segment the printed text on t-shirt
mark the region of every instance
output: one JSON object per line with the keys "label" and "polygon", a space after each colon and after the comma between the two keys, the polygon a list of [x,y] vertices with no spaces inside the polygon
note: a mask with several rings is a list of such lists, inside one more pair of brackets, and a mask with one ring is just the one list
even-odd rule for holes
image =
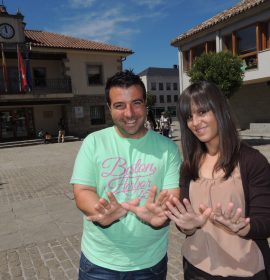
{"label": "printed text on t-shirt", "polygon": [[121,157],[114,157],[103,160],[102,167],[103,171],[101,174],[103,178],[110,177],[107,187],[107,191],[113,192],[114,194],[121,193],[136,192],[138,197],[143,198],[146,196],[152,186],[151,177],[156,171],[156,168],[153,163],[143,163],[141,159],[137,160],[134,164],[129,165],[125,159]]}

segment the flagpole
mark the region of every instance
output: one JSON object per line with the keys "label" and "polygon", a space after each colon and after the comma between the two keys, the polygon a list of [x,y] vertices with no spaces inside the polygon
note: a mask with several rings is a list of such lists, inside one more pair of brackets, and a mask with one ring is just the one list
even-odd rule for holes
{"label": "flagpole", "polygon": [[20,66],[19,51],[19,46],[17,43],[17,54],[18,68],[18,75],[19,89],[20,93],[22,90],[21,83],[21,79]]}

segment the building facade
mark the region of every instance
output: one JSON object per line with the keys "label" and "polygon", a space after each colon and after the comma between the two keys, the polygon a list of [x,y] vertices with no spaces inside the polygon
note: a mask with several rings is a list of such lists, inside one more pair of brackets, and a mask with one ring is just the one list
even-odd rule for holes
{"label": "building facade", "polygon": [[184,33],[172,40],[171,45],[178,48],[179,71],[180,83],[180,92],[189,85],[189,78],[187,75],[187,71],[191,66],[195,58],[205,52],[210,52],[231,51],[232,53],[241,57],[243,61],[243,67],[245,71],[243,87],[230,98],[230,102],[235,112],[239,122],[239,127],[243,129],[249,128],[250,123],[270,123],[270,69],[269,65],[270,61],[270,0],[243,0],[234,6],[220,13],[199,25]]}
{"label": "building facade", "polygon": [[156,118],[160,118],[161,112],[169,112],[172,117],[176,117],[176,106],[179,94],[179,73],[177,65],[174,65],[173,68],[164,68],[150,67],[144,70],[138,74],[141,78],[146,88],[146,92],[151,94],[155,96],[155,103],[152,109],[154,114]]}
{"label": "building facade", "polygon": [[104,93],[104,89],[107,78],[111,76],[118,71],[122,70],[122,61],[133,52],[129,49],[120,47],[39,30],[26,30],[23,15],[19,12],[13,15],[9,14],[4,5],[0,5],[0,40],[1,48],[0,95],[0,141],[18,140],[35,138],[39,130],[47,131],[53,135],[57,135],[59,118],[64,119],[67,134],[84,137],[87,133],[106,127],[111,123],[110,115],[107,108]]}

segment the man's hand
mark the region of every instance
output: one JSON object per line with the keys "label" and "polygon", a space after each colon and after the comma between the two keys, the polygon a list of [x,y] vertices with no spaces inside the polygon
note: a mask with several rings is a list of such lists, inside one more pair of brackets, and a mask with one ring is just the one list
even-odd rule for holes
{"label": "man's hand", "polygon": [[197,228],[203,226],[209,217],[211,213],[211,208],[208,208],[203,205],[200,205],[199,213],[196,213],[192,207],[189,201],[186,199],[183,200],[183,205],[177,198],[173,197],[171,201],[166,202],[167,208],[168,206],[169,211],[166,211],[166,214],[169,219],[175,222],[176,225],[184,232],[188,231],[188,234],[192,234]]}
{"label": "man's hand", "polygon": [[170,198],[170,197],[167,190],[164,190],[160,192],[156,199],[155,198],[157,190],[157,186],[153,186],[149,192],[149,196],[144,206],[138,206],[140,199],[134,200],[133,199],[133,203],[129,202],[130,203],[124,202],[121,204],[123,208],[127,211],[130,211],[134,213],[138,218],[154,227],[159,227],[163,225],[164,225],[167,220],[167,215],[166,217],[164,209],[166,201]]}
{"label": "man's hand", "polygon": [[108,200],[104,199],[105,198],[100,198],[98,203],[94,205],[94,209],[96,210],[97,214],[91,215],[86,218],[92,222],[96,222],[103,226],[107,226],[111,224],[115,221],[124,216],[127,212],[118,202],[113,194],[114,193],[109,192],[107,194],[108,196]]}

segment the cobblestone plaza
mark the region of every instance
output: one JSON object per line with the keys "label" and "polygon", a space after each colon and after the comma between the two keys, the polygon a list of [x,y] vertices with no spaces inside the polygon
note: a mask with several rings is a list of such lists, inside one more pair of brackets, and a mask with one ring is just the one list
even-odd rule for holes
{"label": "cobblestone plaza", "polygon": [[[1,149],[0,166],[0,209],[1,213],[0,220],[0,280],[20,280],[24,279],[31,280],[55,279],[60,280],[76,280],[80,253],[80,241],[82,226],[82,215],[75,205],[71,188],[69,182],[75,157],[82,142],[78,141],[61,144],[53,144]],[[170,233],[169,266],[168,279],[181,279],[181,260],[180,253],[182,236],[173,225]]]}
{"label": "cobblestone plaza", "polygon": [[[72,280],[77,279],[80,250],[80,242],[82,226],[82,215],[75,205],[71,187],[69,183],[75,157],[82,141],[59,144],[53,144],[1,149],[0,166],[0,259],[0,280],[7,280],[34,280],[52,279],[63,280],[67,279]],[[181,245],[184,237],[172,223],[169,240],[169,263],[168,280],[182,280]],[[257,146],[269,159],[270,145],[263,145]]]}

